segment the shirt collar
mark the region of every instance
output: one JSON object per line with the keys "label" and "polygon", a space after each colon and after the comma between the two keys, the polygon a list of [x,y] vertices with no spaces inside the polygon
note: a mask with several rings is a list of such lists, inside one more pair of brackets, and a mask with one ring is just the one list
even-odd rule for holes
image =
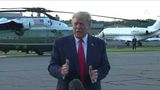
{"label": "shirt collar", "polygon": [[[87,34],[82,38],[84,43],[86,44],[87,42],[88,34]],[[76,41],[77,44],[79,41],[79,39],[74,36],[74,37]]]}

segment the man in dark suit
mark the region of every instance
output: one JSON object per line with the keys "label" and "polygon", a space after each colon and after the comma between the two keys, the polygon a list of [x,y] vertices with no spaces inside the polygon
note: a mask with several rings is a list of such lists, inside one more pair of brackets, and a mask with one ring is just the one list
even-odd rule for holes
{"label": "man in dark suit", "polygon": [[136,50],[136,46],[137,40],[134,35],[134,38],[132,40],[132,49],[135,50]]}
{"label": "man in dark suit", "polygon": [[73,15],[72,19],[73,31],[73,35],[67,36],[59,39],[54,42],[53,51],[50,63],[48,67],[48,70],[52,76],[58,79],[57,90],[69,90],[69,83],[73,81],[71,80],[78,79],[82,82],[85,89],[86,90],[101,90],[101,80],[106,77],[106,76],[109,72],[110,68],[110,64],[109,64],[106,52],[106,48],[105,43],[104,41],[98,38],[91,36],[88,32],[90,28],[91,21],[91,17],[89,13],[87,12],[78,12]]}

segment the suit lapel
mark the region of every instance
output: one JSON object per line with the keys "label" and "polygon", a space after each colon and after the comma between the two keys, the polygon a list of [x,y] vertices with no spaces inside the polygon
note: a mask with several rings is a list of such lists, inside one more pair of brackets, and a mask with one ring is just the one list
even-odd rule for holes
{"label": "suit lapel", "polygon": [[91,35],[89,35],[88,38],[87,52],[87,58],[86,65],[87,69],[90,64],[91,66],[93,61],[91,60],[93,60],[94,50],[94,44],[93,39]]}
{"label": "suit lapel", "polygon": [[75,40],[74,36],[72,36],[70,42],[71,40],[71,44],[69,45],[71,45],[71,49],[70,52],[71,52],[73,57],[73,61],[76,67],[74,67],[78,70],[76,70],[79,76],[80,74],[80,70],[78,60],[78,56],[76,47]]}

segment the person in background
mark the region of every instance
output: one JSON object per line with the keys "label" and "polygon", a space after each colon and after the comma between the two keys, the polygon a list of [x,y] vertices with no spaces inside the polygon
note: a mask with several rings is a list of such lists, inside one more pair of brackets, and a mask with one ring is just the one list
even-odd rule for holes
{"label": "person in background", "polygon": [[56,19],[59,20],[60,20],[60,18],[56,13]]}
{"label": "person in background", "polygon": [[134,35],[134,38],[132,40],[132,49],[135,50],[136,50],[136,46],[137,40]]}
{"label": "person in background", "polygon": [[[73,31],[73,35],[68,36],[55,40],[53,48],[53,52],[52,54],[50,63],[48,67],[48,72],[49,70],[50,75],[58,79],[57,88],[57,90],[69,90],[69,84],[75,82],[72,80],[79,79],[82,84],[85,90],[101,90],[101,80],[105,78],[109,72],[110,68],[110,66],[107,55],[106,50],[105,42],[102,40],[98,38],[92,36],[88,33],[90,29],[91,21],[91,17],[89,13],[87,12],[78,12],[73,15],[72,19]],[[70,84],[73,85],[75,84]],[[81,85],[80,83],[79,86]]]}

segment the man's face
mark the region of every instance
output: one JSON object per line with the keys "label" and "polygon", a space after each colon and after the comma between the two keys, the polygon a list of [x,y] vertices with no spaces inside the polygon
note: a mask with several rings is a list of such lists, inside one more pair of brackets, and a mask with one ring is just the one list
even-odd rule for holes
{"label": "man's face", "polygon": [[89,29],[88,30],[88,25],[86,21],[87,20],[79,19],[75,17],[75,18],[72,19],[73,31],[74,35],[78,38],[81,39],[85,36]]}

